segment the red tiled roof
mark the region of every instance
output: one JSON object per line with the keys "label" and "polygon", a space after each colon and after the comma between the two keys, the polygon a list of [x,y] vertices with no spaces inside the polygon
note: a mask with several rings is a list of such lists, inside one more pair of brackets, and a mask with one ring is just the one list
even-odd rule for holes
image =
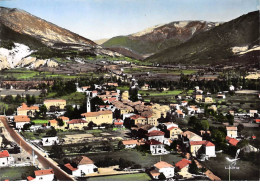
{"label": "red tiled roof", "polygon": [[69,120],[69,118],[64,116],[63,116],[61,116],[57,118],[64,120],[62,121],[65,121]]}
{"label": "red tiled roof", "polygon": [[10,157],[8,156],[10,156],[8,151],[6,150],[4,150],[0,152],[0,158]]}
{"label": "red tiled roof", "polygon": [[92,160],[85,156],[79,156],[75,158],[74,161],[77,165],[83,165],[94,164],[94,162]]}
{"label": "red tiled roof", "polygon": [[226,141],[227,139],[228,143],[234,146],[236,146],[239,141],[236,139],[226,136]]}
{"label": "red tiled roof", "polygon": [[172,165],[166,162],[162,161],[159,162],[155,164],[154,163],[154,167],[158,168],[159,169],[171,167],[174,167]]}
{"label": "red tiled roof", "polygon": [[185,167],[190,164],[191,164],[191,161],[190,161],[186,159],[182,159],[182,160],[176,163],[175,166],[179,168],[180,169],[184,168]]}
{"label": "red tiled roof", "polygon": [[202,141],[190,141],[190,145],[203,145],[207,147],[210,146],[215,146],[212,142],[208,141],[204,141],[206,140]]}
{"label": "red tiled roof", "polygon": [[178,127],[172,127],[168,129],[166,129],[170,131],[177,128],[178,130]]}
{"label": "red tiled roof", "polygon": [[47,102],[66,102],[66,100],[60,99],[48,99],[44,101],[44,103]]}
{"label": "red tiled roof", "polygon": [[226,127],[226,130],[237,130],[237,127]]}
{"label": "red tiled roof", "polygon": [[28,176],[27,179],[29,181],[36,179],[30,176]]}
{"label": "red tiled roof", "polygon": [[146,143],[150,145],[155,145],[164,144],[156,140],[152,139],[146,142]]}
{"label": "red tiled roof", "polygon": [[108,99],[109,102],[113,102],[117,100],[117,98],[113,97]]}
{"label": "red tiled roof", "polygon": [[58,121],[54,119],[53,120],[49,120],[49,123],[52,124],[58,124]]}
{"label": "red tiled roof", "polygon": [[39,110],[39,107],[37,106],[28,106],[24,103],[22,103],[21,107],[19,107],[18,106],[17,111],[22,110]]}
{"label": "red tiled roof", "polygon": [[138,144],[138,140],[126,140],[122,141],[123,144],[126,145]]}
{"label": "red tiled roof", "polygon": [[87,121],[80,119],[74,119],[70,120],[67,124],[76,124],[87,123]]}
{"label": "red tiled roof", "polygon": [[256,139],[256,136],[252,136],[252,139]]}
{"label": "red tiled roof", "polygon": [[54,173],[53,169],[47,169],[45,170],[38,170],[34,171],[36,176],[46,175],[53,174],[54,174]]}
{"label": "red tiled roof", "polygon": [[258,122],[256,123],[260,122],[260,119],[255,119],[255,122]]}
{"label": "red tiled roof", "polygon": [[76,168],[75,168],[69,163],[68,163],[64,165],[65,167],[72,171],[74,171],[78,169]]}
{"label": "red tiled roof", "polygon": [[19,115],[14,117],[14,122],[30,122],[30,118],[27,116],[23,115]]}
{"label": "red tiled roof", "polygon": [[153,177],[161,175],[159,174],[161,173],[155,170],[153,170],[151,171],[150,172],[150,173]]}
{"label": "red tiled roof", "polygon": [[165,134],[164,132],[156,130],[154,130],[145,135],[149,136],[147,137],[157,136],[161,136]]}
{"label": "red tiled roof", "polygon": [[112,114],[112,111],[108,110],[104,111],[92,112],[89,112],[81,114],[81,116],[88,117],[94,117],[102,115],[107,115]]}

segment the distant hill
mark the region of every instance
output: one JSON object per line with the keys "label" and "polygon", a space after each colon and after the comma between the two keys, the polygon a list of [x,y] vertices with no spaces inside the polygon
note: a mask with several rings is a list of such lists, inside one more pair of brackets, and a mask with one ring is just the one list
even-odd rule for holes
{"label": "distant hill", "polygon": [[[239,17],[235,19],[228,22],[222,24],[208,31],[199,33],[187,41],[179,45],[171,47],[153,55],[146,59],[146,61],[163,64],[175,64],[179,63],[186,64],[217,64],[223,62],[240,62],[255,61],[260,58],[255,57],[255,54],[250,54],[246,51],[246,60],[238,59],[243,55],[239,55],[234,51],[237,49],[244,50],[244,51],[252,49],[253,52],[259,52],[259,11],[255,11]],[[252,55],[255,58],[251,58]]]}
{"label": "distant hill", "polygon": [[219,23],[200,21],[178,21],[176,22],[172,22],[168,24],[160,25],[153,27],[137,33],[125,36],[120,36],[114,37],[108,40],[102,44],[103,47],[108,48],[124,48],[144,57],[148,56],[155,53],[163,50],[169,47],[175,46],[185,42],[194,36],[202,32],[207,31],[219,25]]}
{"label": "distant hill", "polygon": [[99,45],[101,45],[108,40],[109,40],[109,38],[105,38],[103,39],[95,40],[93,41]]}

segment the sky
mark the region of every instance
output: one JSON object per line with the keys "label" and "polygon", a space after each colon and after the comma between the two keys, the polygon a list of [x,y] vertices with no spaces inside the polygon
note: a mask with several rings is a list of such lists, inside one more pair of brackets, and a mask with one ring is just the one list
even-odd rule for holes
{"label": "sky", "polygon": [[94,40],[122,35],[126,35],[138,32],[155,25],[184,20],[201,20],[219,22],[225,22],[231,20],[249,12],[259,9],[259,0],[0,0],[0,6],[22,9],[32,14],[85,37]]}

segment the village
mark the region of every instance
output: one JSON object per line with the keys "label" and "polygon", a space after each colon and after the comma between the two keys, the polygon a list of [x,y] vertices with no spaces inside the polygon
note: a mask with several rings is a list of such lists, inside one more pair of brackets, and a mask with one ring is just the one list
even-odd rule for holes
{"label": "village", "polygon": [[[33,82],[37,85],[51,86],[58,93],[65,93],[65,89],[75,96],[71,98],[46,98],[48,90],[38,90],[41,95],[45,96],[40,104],[36,93],[30,95],[27,90],[18,98],[14,94],[1,96],[4,100],[14,97],[19,106],[12,112],[3,112],[0,124],[0,143],[1,147],[0,156],[0,166],[3,171],[0,180],[44,180],[48,181],[57,180],[77,180],[81,181],[114,180],[175,180],[179,181],[192,180],[206,180],[217,181],[221,180],[258,179],[259,175],[259,129],[259,110],[260,94],[255,90],[248,96],[256,102],[256,106],[252,106],[247,110],[240,110],[233,108],[228,109],[225,100],[232,99],[234,95],[244,95],[240,87],[235,87],[231,84],[223,91],[218,91],[213,94],[208,91],[204,91],[205,86],[196,86],[192,89],[188,89],[175,93],[168,94],[169,88],[162,89],[158,92],[175,100],[162,102],[147,98],[155,93],[158,89],[152,89],[148,83],[140,82],[131,75],[117,74],[111,71],[111,75],[105,74],[107,81],[99,84],[97,80],[87,85],[82,81],[75,80],[65,84],[65,88],[58,88],[57,82]],[[14,89],[14,84],[6,82],[0,86],[7,91]],[[18,167],[22,176],[10,176],[10,172]],[[17,81],[15,88],[22,88]],[[117,83],[115,79],[124,81]]]}

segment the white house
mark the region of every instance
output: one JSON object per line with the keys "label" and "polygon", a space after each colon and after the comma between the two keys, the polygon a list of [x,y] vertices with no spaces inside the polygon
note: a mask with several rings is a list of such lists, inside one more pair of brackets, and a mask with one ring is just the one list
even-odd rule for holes
{"label": "white house", "polygon": [[225,94],[219,94],[218,93],[217,98],[225,99],[226,98]]}
{"label": "white house", "polygon": [[197,156],[201,154],[205,155],[207,157],[216,157],[215,150],[215,145],[209,141],[205,141],[206,140],[202,141],[190,141],[190,151],[193,157]]}
{"label": "white house", "polygon": [[177,127],[178,129],[178,125],[174,123],[170,122],[166,122],[168,123],[163,123],[163,125],[165,128],[166,129],[170,129],[172,127]]}
{"label": "white house", "polygon": [[185,118],[185,113],[182,112],[182,110],[176,110],[175,113],[176,114],[178,118]]}
{"label": "white house", "polygon": [[188,114],[191,115],[196,114],[201,112],[200,108],[196,106],[190,105],[192,106],[188,106],[187,110],[188,108]]}
{"label": "white house", "polygon": [[23,128],[25,124],[29,124],[30,122],[30,118],[26,115],[19,115],[14,117],[15,128],[20,129],[22,129]]}
{"label": "white house", "polygon": [[182,135],[183,139],[183,142],[190,141],[202,141],[202,137],[190,131],[185,131],[185,133],[184,131]]}
{"label": "white house", "polygon": [[37,180],[49,181],[53,181],[54,179],[54,173],[53,169],[47,169],[45,170],[38,170],[34,171],[35,175],[34,181]]}
{"label": "white house", "polygon": [[164,137],[165,133],[161,131],[156,130],[152,130],[154,131],[151,131],[147,134],[146,135],[148,140],[153,140],[151,139],[156,140],[162,143],[164,142]]}
{"label": "white house", "polygon": [[43,137],[41,140],[42,145],[45,146],[51,146],[55,144],[58,144],[59,142],[59,140],[57,136],[53,137]]}
{"label": "white house", "polygon": [[235,89],[236,88],[232,85],[230,85],[229,88],[230,91],[234,91]]}
{"label": "white house", "polygon": [[0,167],[4,167],[9,166],[13,164],[14,164],[14,158],[10,156],[8,151],[6,150],[2,150],[4,151],[0,151]]}
{"label": "white house", "polygon": [[160,179],[158,178],[161,172],[162,173],[163,173],[167,180],[168,179],[174,177],[174,166],[166,162],[162,161],[159,162],[155,164],[154,165],[154,169],[150,171],[151,176],[155,179]]}
{"label": "white house", "polygon": [[170,153],[165,149],[165,148],[164,144],[156,140],[153,139],[146,142],[148,143],[146,144],[150,145],[150,150],[152,155],[162,155]]}
{"label": "white house", "polygon": [[126,149],[128,149],[131,148],[129,149],[134,148],[138,145],[144,144],[144,143],[138,140],[126,140],[122,141],[122,142]]}
{"label": "white house", "polygon": [[182,101],[181,104],[183,106],[187,106],[188,105],[188,101]]}
{"label": "white house", "polygon": [[73,160],[73,164],[71,164],[69,163],[64,165],[70,172],[70,174],[74,176],[81,177],[92,173],[97,172],[98,169],[97,168],[92,160],[85,156],[79,156]]}
{"label": "white house", "polygon": [[256,110],[249,110],[249,115],[250,117],[254,117],[256,113],[257,115],[258,111]]}
{"label": "white house", "polygon": [[237,136],[237,127],[226,127],[227,132],[227,136],[232,138],[236,138]]}

